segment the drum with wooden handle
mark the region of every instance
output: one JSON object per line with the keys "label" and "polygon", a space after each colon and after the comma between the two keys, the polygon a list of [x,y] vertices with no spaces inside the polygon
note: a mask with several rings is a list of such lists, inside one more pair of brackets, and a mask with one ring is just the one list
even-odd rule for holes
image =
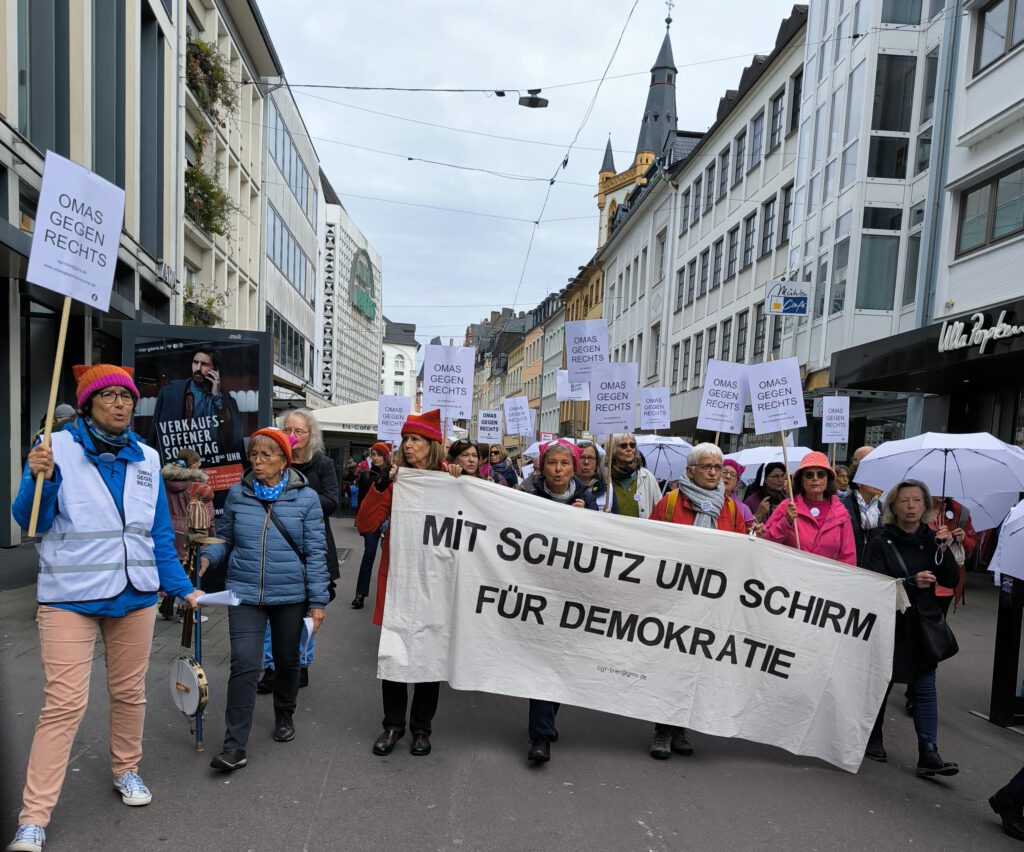
{"label": "drum with wooden handle", "polygon": [[208,683],[203,667],[192,657],[183,655],[172,662],[170,676],[170,682],[172,697],[176,707],[187,717],[194,718],[203,712],[209,700]]}

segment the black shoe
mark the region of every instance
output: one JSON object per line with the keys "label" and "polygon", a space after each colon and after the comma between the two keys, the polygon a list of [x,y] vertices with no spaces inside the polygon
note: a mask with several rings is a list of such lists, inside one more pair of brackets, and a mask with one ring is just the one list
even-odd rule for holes
{"label": "black shoe", "polygon": [[656,729],[650,745],[650,757],[660,760],[667,760],[671,755],[672,750],[671,748],[672,732],[668,730],[662,730]]}
{"label": "black shoe", "polygon": [[309,671],[307,666],[301,666],[300,669],[299,688],[308,687],[309,683]]}
{"label": "black shoe", "polygon": [[425,756],[430,754],[432,749],[429,734],[423,733],[414,733],[410,751],[413,756]]}
{"label": "black shoe", "polygon": [[530,739],[530,748],[528,754],[528,760],[534,763],[542,763],[550,760],[550,747],[551,739],[546,736],[538,736]]}
{"label": "black shoe", "polygon": [[906,698],[904,708],[908,716],[913,716],[913,699],[908,695]]}
{"label": "black shoe", "polygon": [[288,742],[294,739],[296,734],[293,721],[291,714],[279,714],[276,720],[273,735],[273,739],[278,742]]}
{"label": "black shoe", "polygon": [[211,760],[210,766],[218,771],[229,772],[245,767],[247,764],[246,753],[244,750],[225,747],[221,752]]}
{"label": "black shoe", "polygon": [[884,747],[883,739],[881,735],[876,736],[872,734],[868,741],[865,752],[867,758],[877,762],[887,762],[887,753]]}
{"label": "black shoe", "polygon": [[1024,816],[1022,816],[1022,804],[1012,798],[1004,787],[988,799],[991,807],[1001,818],[1004,832],[1013,839],[1024,840]]}
{"label": "black shoe", "polygon": [[364,606],[365,597],[360,594],[356,594],[351,603],[351,608],[356,609],[362,609]]}
{"label": "black shoe", "polygon": [[916,769],[916,774],[921,777],[932,777],[937,775],[950,776],[958,774],[959,770],[957,763],[944,762],[939,754],[935,743],[919,743],[919,759]]}
{"label": "black shoe", "polygon": [[393,750],[397,741],[403,737],[405,732],[401,729],[389,728],[385,728],[375,742],[373,746],[373,754],[380,756],[385,756],[390,754]]}
{"label": "black shoe", "polygon": [[693,753],[693,748],[687,738],[685,729],[680,728],[673,731],[671,737],[671,750],[676,753],[683,756],[691,756]]}
{"label": "black shoe", "polygon": [[263,672],[262,678],[258,681],[256,690],[258,694],[272,694],[274,687],[275,670],[271,668],[267,668]]}

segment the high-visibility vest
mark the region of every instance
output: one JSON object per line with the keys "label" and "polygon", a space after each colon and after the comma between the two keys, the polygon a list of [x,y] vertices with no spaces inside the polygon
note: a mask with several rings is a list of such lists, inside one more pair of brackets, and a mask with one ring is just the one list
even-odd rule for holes
{"label": "high-visibility vest", "polygon": [[61,477],[54,523],[38,543],[39,570],[36,599],[41,603],[84,602],[114,598],[130,584],[140,592],[157,592],[159,585],[152,534],[160,483],[159,455],[151,447],[140,445],[145,458],[140,462],[130,462],[124,467],[123,518],[98,470],[69,431],[52,434],[52,447],[55,463],[60,469]]}

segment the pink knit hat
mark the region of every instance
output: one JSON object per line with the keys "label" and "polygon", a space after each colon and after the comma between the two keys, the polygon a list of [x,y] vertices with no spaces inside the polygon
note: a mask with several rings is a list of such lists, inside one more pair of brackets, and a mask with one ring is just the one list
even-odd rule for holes
{"label": "pink knit hat", "polygon": [[81,410],[92,395],[106,388],[117,386],[123,387],[130,392],[137,402],[141,396],[132,378],[132,368],[123,367],[110,364],[99,364],[95,365],[77,365],[72,368],[73,374],[77,382],[77,403]]}
{"label": "pink knit hat", "polygon": [[572,454],[574,470],[577,466],[581,452],[580,448],[571,442],[562,438],[558,438],[544,443],[539,446],[539,459],[541,464],[543,464],[543,459],[545,454],[551,447],[556,446],[566,447]]}

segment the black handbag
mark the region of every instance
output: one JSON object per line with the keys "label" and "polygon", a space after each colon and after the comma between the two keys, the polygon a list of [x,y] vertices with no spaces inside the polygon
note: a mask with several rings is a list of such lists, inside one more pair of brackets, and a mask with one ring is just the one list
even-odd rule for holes
{"label": "black handbag", "polygon": [[[905,615],[919,655],[926,662],[936,664],[952,657],[958,653],[959,645],[941,610],[924,610],[912,605]],[[912,577],[902,556],[891,539],[886,538],[886,542],[891,547],[906,580]]]}

